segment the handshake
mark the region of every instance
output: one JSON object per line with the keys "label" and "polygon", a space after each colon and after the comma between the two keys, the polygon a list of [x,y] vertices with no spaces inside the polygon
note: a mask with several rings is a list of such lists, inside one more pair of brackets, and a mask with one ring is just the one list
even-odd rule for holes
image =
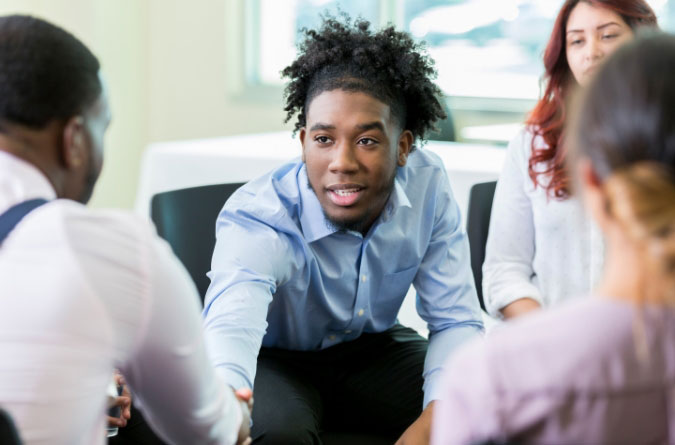
{"label": "handshake", "polygon": [[[108,423],[108,437],[116,435],[118,428],[127,426],[127,422],[131,417],[131,410],[132,396],[126,383],[123,377],[119,372],[115,371],[113,375],[113,384],[116,389],[117,394],[115,396],[109,395],[107,425]],[[250,445],[252,441],[250,434],[251,415],[253,407],[253,393],[251,389],[244,388],[233,391],[242,415],[242,418],[237,438],[236,445]],[[112,430],[114,433],[110,434]]]}
{"label": "handshake", "polygon": [[233,391],[237,399],[242,413],[242,419],[237,440],[237,445],[247,445],[251,444],[252,440],[250,436],[250,431],[251,415],[253,407],[253,395],[252,390],[245,388],[244,388]]}

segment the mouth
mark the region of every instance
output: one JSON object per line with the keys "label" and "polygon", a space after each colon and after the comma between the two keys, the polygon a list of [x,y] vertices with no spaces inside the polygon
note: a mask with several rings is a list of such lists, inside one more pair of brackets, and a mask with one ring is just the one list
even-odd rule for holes
{"label": "mouth", "polygon": [[335,205],[342,207],[347,207],[355,204],[360,198],[365,188],[362,186],[354,184],[338,184],[329,186],[326,188],[329,199]]}
{"label": "mouth", "polygon": [[589,67],[584,71],[585,76],[586,75],[591,75],[598,67],[597,65],[593,65]]}

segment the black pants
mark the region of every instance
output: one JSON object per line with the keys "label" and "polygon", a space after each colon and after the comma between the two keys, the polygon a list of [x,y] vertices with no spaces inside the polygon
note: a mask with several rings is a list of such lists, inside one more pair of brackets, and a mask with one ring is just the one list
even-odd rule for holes
{"label": "black pants", "polygon": [[[334,444],[365,445],[392,444],[400,435],[421,413],[423,400],[422,385],[422,373],[428,342],[411,329],[397,325],[381,334],[362,334],[358,339],[320,351],[304,352],[262,348],[259,355],[255,384],[252,436],[255,444]],[[118,436],[108,440],[108,445],[164,445],[132,405],[132,417],[126,428],[120,428]]]}
{"label": "black pants", "polygon": [[361,335],[358,339],[323,350],[309,352],[262,348],[259,355],[255,385],[252,436],[255,444],[274,444],[369,443],[393,443],[421,413],[423,400],[422,373],[428,342],[412,329],[397,325],[382,333]]}

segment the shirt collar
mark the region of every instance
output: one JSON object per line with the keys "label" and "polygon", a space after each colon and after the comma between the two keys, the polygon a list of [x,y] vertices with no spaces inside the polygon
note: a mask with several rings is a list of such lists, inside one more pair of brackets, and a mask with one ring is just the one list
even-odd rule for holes
{"label": "shirt collar", "polygon": [[302,230],[306,240],[309,243],[333,234],[337,231],[330,224],[327,220],[317,196],[309,184],[306,169],[304,162],[297,175],[298,187],[300,191],[301,206],[300,213],[300,221]]}
{"label": "shirt collar", "polygon": [[388,221],[396,212],[399,208],[406,207],[411,208],[412,206],[402,185],[398,178],[395,178],[394,183],[394,187],[391,194],[387,204],[384,209],[383,220]]}
{"label": "shirt collar", "polygon": [[27,200],[37,198],[43,198],[51,200],[56,198],[56,193],[51,184],[40,170],[32,164],[17,157],[7,152],[0,150],[0,214],[14,205]]}
{"label": "shirt collar", "polygon": [[[310,185],[307,177],[306,166],[304,162],[298,173],[297,179],[300,192],[301,206],[300,223],[306,241],[310,243],[338,232],[332,226],[326,218],[320,203],[316,195]],[[410,202],[397,176],[394,180],[394,187],[380,217],[375,223],[385,222],[390,220],[398,209],[402,207],[412,207]]]}

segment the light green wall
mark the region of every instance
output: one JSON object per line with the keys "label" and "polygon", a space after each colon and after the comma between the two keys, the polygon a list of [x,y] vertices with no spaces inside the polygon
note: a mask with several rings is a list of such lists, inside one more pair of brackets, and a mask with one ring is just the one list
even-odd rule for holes
{"label": "light green wall", "polygon": [[48,20],[66,29],[82,40],[99,58],[109,90],[113,121],[106,137],[106,154],[103,172],[92,200],[92,206],[131,207],[136,190],[140,153],[147,142],[148,112],[147,86],[148,82],[147,46],[147,18],[149,12],[147,2],[134,0],[0,0],[0,15],[18,13],[34,15]]}
{"label": "light green wall", "polygon": [[281,93],[276,91],[273,97],[258,101],[246,94],[243,75],[244,51],[243,25],[244,21],[243,0],[202,0],[198,1],[170,0],[150,0],[151,13],[149,23],[149,66],[151,82],[148,90],[150,101],[149,137],[151,141],[212,137],[225,135],[277,130],[284,129]]}
{"label": "light green wall", "polygon": [[246,99],[242,90],[243,80],[239,64],[243,59],[243,0],[0,0],[0,15],[20,13],[38,16],[61,26],[81,39],[99,58],[108,87],[113,118],[107,137],[104,168],[91,202],[92,206],[132,208],[135,197],[142,153],[148,143],[155,141],[211,137],[250,132],[273,131],[284,128],[280,97],[257,105]]}

